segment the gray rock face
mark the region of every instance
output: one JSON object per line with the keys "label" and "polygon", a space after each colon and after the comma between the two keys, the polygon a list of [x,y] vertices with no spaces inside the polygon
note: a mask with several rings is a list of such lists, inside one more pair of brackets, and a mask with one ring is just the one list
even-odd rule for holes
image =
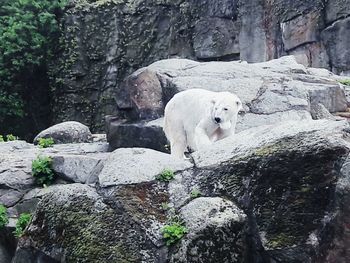
{"label": "gray rock face", "polygon": [[167,152],[169,151],[168,144],[167,140],[163,131],[163,118],[152,121],[144,121],[129,123],[125,121],[121,121],[114,117],[111,116],[106,118],[107,138],[111,149],[114,149],[126,147],[139,147],[148,148],[160,151]]}
{"label": "gray rock face", "polygon": [[[233,136],[217,142],[210,147],[192,154],[192,163],[173,160],[170,155],[147,149],[118,149],[111,153],[98,175],[98,181],[96,187],[76,183],[50,187],[46,189],[29,191],[16,206],[23,209],[31,207],[30,200],[39,202],[32,221],[19,242],[13,262],[36,262],[40,259],[49,262],[103,261],[107,260],[133,262],[274,262],[347,262],[350,258],[347,248],[349,238],[347,231],[349,195],[350,141],[349,124],[345,121],[321,120],[304,120],[262,126],[245,130]],[[182,219],[188,233],[170,247],[166,246],[162,234],[162,228],[172,222],[173,218]],[[165,167],[175,172],[175,179],[169,182],[161,182],[154,179]],[[82,157],[76,154],[78,160]]]}
{"label": "gray rock face", "polygon": [[94,131],[102,131],[104,124],[103,119],[105,115],[115,115],[122,119],[132,116],[140,118],[158,118],[162,110],[162,99],[157,78],[153,74],[146,71],[127,77],[131,73],[158,60],[174,57],[179,57],[203,61],[213,61],[242,60],[250,62],[261,62],[287,55],[295,55],[300,63],[306,66],[326,68],[340,74],[349,75],[350,67],[348,51],[349,35],[348,17],[350,13],[349,0],[296,0],[275,0],[271,1],[259,0],[234,1],[224,0],[209,1],[205,0],[193,0],[189,1],[179,0],[171,1],[145,0],[132,2],[131,1],[71,1],[62,19],[63,31],[62,39],[63,50],[56,68],[56,82],[54,96],[53,110],[54,122],[69,120],[77,120],[87,125]]}
{"label": "gray rock face", "polygon": [[52,138],[56,144],[65,143],[71,143],[92,142],[92,135],[88,127],[78,122],[72,121],[68,121],[61,123],[57,124],[41,132],[34,138],[34,143],[38,142],[39,138]]}
{"label": "gray rock face", "polygon": [[350,64],[350,52],[348,48],[348,44],[350,40],[350,18],[348,17],[337,21],[333,24],[326,28],[322,33],[322,38],[327,48],[330,57],[332,58],[334,65],[332,69],[335,73],[340,74],[349,75],[350,73],[349,62]]}
{"label": "gray rock face", "polygon": [[[237,94],[243,102],[245,114],[239,117],[236,130],[240,131],[257,126],[276,123],[289,120],[312,120],[312,110],[310,106],[318,104],[323,105],[330,113],[346,111],[348,103],[344,89],[337,81],[337,76],[332,74],[328,71],[316,70],[299,65],[293,56],[287,56],[282,58],[266,62],[249,64],[242,62],[197,62],[185,59],[171,59],[158,61],[145,68],[138,70],[133,77],[146,75],[159,79],[152,82],[161,83],[157,90],[162,89],[162,100],[165,105],[177,92],[193,88],[202,88],[214,91],[230,91]],[[112,149],[124,147],[145,147],[167,152],[168,150],[164,146],[168,144],[163,132],[161,119],[150,122],[139,118],[139,122],[129,115],[128,120],[122,120],[117,116],[106,118],[107,139]],[[159,105],[150,103],[147,112],[159,112]],[[127,105],[126,114],[139,111],[138,106]],[[158,95],[156,101],[161,100]],[[151,115],[147,116],[152,119]]]}
{"label": "gray rock face", "polygon": [[[203,258],[207,262],[239,262],[244,258],[245,246],[246,216],[242,210],[241,210],[231,202],[218,197],[202,197],[195,199],[181,209],[180,213],[185,222],[188,229],[188,234],[181,241],[179,250],[171,258],[170,262],[202,262]],[[207,235],[215,229],[216,235]],[[221,245],[226,242],[226,246]]]}
{"label": "gray rock face", "polygon": [[183,170],[192,166],[189,162],[173,159],[170,155],[149,149],[137,148],[122,148],[116,150],[110,154],[109,158],[106,161],[102,170],[99,175],[99,184],[103,187],[124,184],[132,184],[146,182],[155,180],[157,175],[159,175],[162,171],[167,169],[173,171]]}

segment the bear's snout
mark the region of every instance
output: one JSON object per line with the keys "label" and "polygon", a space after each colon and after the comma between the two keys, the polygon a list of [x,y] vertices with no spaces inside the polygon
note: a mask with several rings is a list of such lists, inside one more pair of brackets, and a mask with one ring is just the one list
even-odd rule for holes
{"label": "bear's snout", "polygon": [[221,122],[221,118],[217,117],[214,118],[214,119],[216,123],[220,123]]}

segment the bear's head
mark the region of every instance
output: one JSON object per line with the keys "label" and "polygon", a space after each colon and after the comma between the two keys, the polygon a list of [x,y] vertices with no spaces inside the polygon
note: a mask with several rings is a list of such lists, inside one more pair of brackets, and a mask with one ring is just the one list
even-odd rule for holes
{"label": "bear's head", "polygon": [[242,109],[242,103],[240,99],[236,95],[229,92],[220,92],[219,95],[213,98],[212,102],[213,108],[212,106],[211,117],[214,123],[218,124],[221,129],[226,130],[230,129],[233,125],[235,126],[237,119],[238,114]]}

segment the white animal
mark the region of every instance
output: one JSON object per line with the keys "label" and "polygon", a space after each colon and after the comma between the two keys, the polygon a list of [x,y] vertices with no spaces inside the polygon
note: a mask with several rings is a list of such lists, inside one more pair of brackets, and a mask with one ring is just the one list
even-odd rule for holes
{"label": "white animal", "polygon": [[238,97],[234,94],[229,92],[215,92],[202,89],[191,89],[177,93],[168,103],[165,108],[164,119],[164,131],[166,136],[170,143],[171,151],[172,155],[179,158],[185,158],[184,153],[187,147],[194,151],[198,150],[216,141],[234,134],[236,124],[239,111],[242,109],[242,103]]}

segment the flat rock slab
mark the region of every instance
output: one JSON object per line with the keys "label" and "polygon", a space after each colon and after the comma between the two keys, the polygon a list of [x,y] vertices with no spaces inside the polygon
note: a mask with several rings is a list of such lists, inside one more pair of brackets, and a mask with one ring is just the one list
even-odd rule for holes
{"label": "flat rock slab", "polygon": [[149,149],[137,148],[120,148],[111,153],[108,159],[106,160],[103,168],[99,175],[99,184],[104,187],[127,184],[132,184],[151,181],[164,170],[167,169],[171,170],[175,172],[192,167],[191,162],[174,159],[171,155]]}

